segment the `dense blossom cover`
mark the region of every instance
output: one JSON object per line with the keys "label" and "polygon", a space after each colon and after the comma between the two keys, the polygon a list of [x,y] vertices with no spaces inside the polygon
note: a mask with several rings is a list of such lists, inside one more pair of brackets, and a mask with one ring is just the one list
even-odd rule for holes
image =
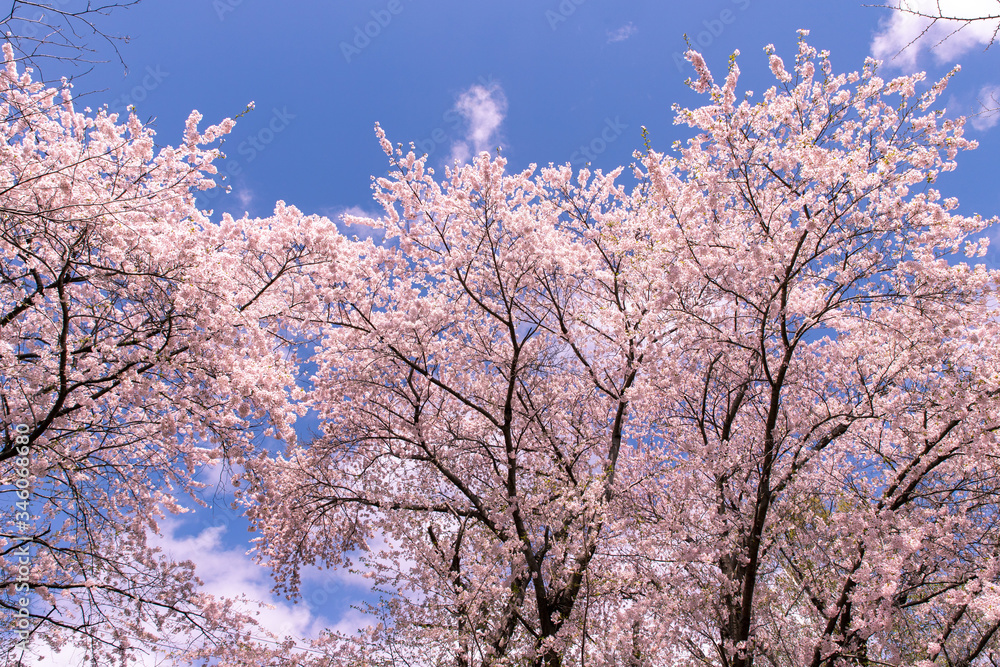
{"label": "dense blossom cover", "polygon": [[[873,60],[859,72],[839,74],[803,37],[791,68],[768,49],[776,85],[759,96],[739,95],[735,56],[721,86],[695,51],[693,88],[709,97],[707,106],[675,112],[696,136],[665,154],[646,146],[628,174],[551,166],[509,173],[505,159],[485,154],[439,174],[376,131],[395,171],[372,183],[383,217],[346,219],[384,231],[384,242],[348,240],[330,222],[279,204],[273,218],[211,221],[193,205],[192,192],[208,185],[217,152],[203,147],[229,130],[228,122],[199,134],[193,115],[182,147],[154,152],[150,133],[133,119],[76,114],[68,97],[40,89],[8,67],[4,170],[2,410],[5,425],[30,424],[38,564],[31,581],[57,612],[37,621],[40,635],[55,644],[83,638],[120,655],[196,623],[211,634],[246,623],[228,603],[199,596],[188,564],[167,563],[144,543],[159,510],[177,510],[199,466],[218,459],[240,465],[241,501],[258,532],[255,555],[274,570],[277,591],[297,595],[304,566],[346,566],[365,570],[386,594],[370,629],[355,637],[323,636],[305,654],[268,648],[237,631],[213,652],[227,664],[482,665],[979,665],[995,660],[1000,646],[1000,479],[997,272],[971,262],[986,253],[990,220],[962,215],[933,185],[967,148],[961,123],[933,109],[947,82],[925,85],[920,75],[883,80]],[[280,456],[254,451],[253,426],[268,427],[289,446]],[[289,424],[307,408],[320,416],[320,434],[296,443]],[[294,380],[307,357],[317,370],[299,389]],[[14,433],[9,426],[2,475],[10,475]],[[0,549],[17,546],[11,524]]]}
{"label": "dense blossom cover", "polygon": [[[0,451],[0,591],[1,653],[16,661],[20,599],[30,599],[29,641],[37,646],[80,645],[100,664],[125,659],[137,649],[212,651],[212,638],[230,640],[250,619],[227,602],[200,593],[191,562],[172,562],[147,542],[163,513],[180,511],[199,486],[194,472],[212,462],[238,463],[250,450],[254,428],[292,441],[296,371],[285,349],[293,323],[280,317],[298,306],[294,276],[337,241],[334,224],[279,204],[272,219],[211,221],[195,205],[195,193],[211,185],[219,149],[206,147],[230,132],[232,120],[198,131],[199,113],[191,114],[180,147],[156,148],[152,132],[134,117],[77,112],[68,89],[47,89],[17,69],[10,47],[5,45],[6,65],[0,72],[0,409],[5,434]],[[30,495],[19,494],[15,483],[25,470],[31,476]],[[21,560],[30,561],[28,581],[17,573]]]}
{"label": "dense blossom cover", "polygon": [[422,159],[382,142],[397,171],[373,184],[386,215],[366,222],[394,241],[368,250],[346,293],[330,301],[309,404],[323,416],[323,435],[253,469],[267,499],[248,508],[262,534],[257,553],[276,568],[279,588],[295,592],[301,566],[357,558],[392,595],[379,610],[385,622],[356,644],[357,665],[692,665],[979,664],[999,645],[998,497],[996,272],[967,261],[985,253],[987,220],[957,214],[932,184],[971,143],[962,137],[962,124],[931,110],[946,82],[922,89],[919,75],[883,81],[872,60],[858,73],[836,75],[827,56],[802,41],[793,68],[768,51],[777,86],[739,101],[736,60],[719,86],[698,53],[689,53],[708,106],[675,112],[697,135],[674,153],[637,153],[634,190],[620,185],[621,175],[552,166],[508,174],[504,160],[484,155],[437,178]]}

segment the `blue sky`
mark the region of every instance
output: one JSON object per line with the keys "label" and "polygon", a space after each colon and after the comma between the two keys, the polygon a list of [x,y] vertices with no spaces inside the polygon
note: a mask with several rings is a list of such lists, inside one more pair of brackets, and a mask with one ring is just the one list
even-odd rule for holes
{"label": "blue sky", "polygon": [[[380,121],[392,142],[416,142],[438,167],[447,162],[456,143],[466,142],[467,122],[454,108],[459,97],[473,86],[493,87],[506,104],[489,146],[501,145],[512,166],[587,161],[579,149],[593,145],[593,164],[606,168],[629,162],[632,151],[641,146],[640,126],[649,127],[654,146],[665,151],[681,133],[672,123],[671,104],[697,105],[700,97],[682,84],[691,71],[682,60],[685,32],[716,71],[723,72],[730,52],[741,49],[742,87],[762,91],[773,82],[761,49],[770,42],[790,58],[799,28],[811,29],[810,42],[831,51],[836,69],[859,69],[877,34],[890,20],[889,10],[861,6],[861,1],[712,0],[705,2],[558,0],[492,2],[447,0],[358,0],[336,3],[301,0],[283,3],[254,0],[149,0],[113,16],[103,25],[131,39],[121,50],[130,72],[125,78],[116,62],[101,66],[81,81],[77,92],[99,89],[87,99],[121,108],[134,103],[141,118],[154,118],[161,142],[176,143],[191,108],[204,113],[206,124],[239,113],[253,100],[257,109],[243,117],[226,146],[233,194],[208,201],[217,210],[266,215],[280,198],[308,212],[333,213],[354,206],[371,211],[370,175],[384,173],[387,163],[374,137],[373,124]],[[912,48],[894,64],[940,75],[958,61],[965,68],[950,89],[949,107],[968,113],[983,86],[1000,84],[995,72],[1000,49],[985,52],[976,40],[953,38],[944,44],[970,47],[943,62],[925,50]],[[997,132],[969,130],[983,148],[963,158],[955,188],[966,210],[997,211],[1000,198],[987,184],[996,164]]]}
{"label": "blue sky", "polygon": [[[256,109],[242,117],[224,148],[232,192],[206,198],[204,206],[237,214],[268,215],[279,198],[307,212],[334,216],[347,210],[375,213],[369,179],[389,167],[372,130],[379,121],[392,142],[415,142],[437,168],[477,150],[501,147],[512,169],[549,162],[610,168],[630,162],[632,151],[642,146],[641,127],[648,127],[654,149],[665,150],[686,134],[672,123],[671,105],[698,106],[701,98],[682,83],[693,72],[682,59],[685,32],[717,74],[724,72],[729,54],[740,49],[741,89],[762,92],[773,83],[762,48],[772,42],[787,62],[793,57],[797,29],[807,28],[814,47],[830,50],[835,71],[859,70],[868,54],[891,58],[923,28],[888,10],[862,6],[863,0],[708,0],[695,3],[654,0],[507,0],[354,0],[350,2],[235,0],[149,0],[113,15],[101,24],[107,31],[131,37],[120,49],[129,74],[115,60],[99,66],[76,83],[76,92],[91,108],[105,104],[120,111],[133,104],[141,119],[152,119],[161,143],[177,144],[192,108],[204,114],[203,126],[241,112],[253,100]],[[269,575],[243,556],[248,546],[245,523],[223,504],[165,523],[164,546],[199,563],[202,577],[213,591],[269,598]],[[885,65],[888,75],[924,69],[935,80],[958,62],[964,67],[943,99],[950,115],[975,112],[978,99],[1000,93],[1000,45],[984,52],[993,25],[969,28],[939,44],[946,32],[933,32]],[[305,601],[293,610],[284,600],[265,617],[275,631],[311,634],[326,626],[355,627],[360,619],[348,606],[364,596],[364,581],[354,574],[314,575]],[[981,147],[960,156],[958,171],[939,180],[942,191],[961,200],[961,213],[1000,213],[998,116],[978,116],[966,131]],[[972,13],[992,0],[954,0],[951,5]],[[987,257],[992,266],[1000,264],[1000,242]]]}

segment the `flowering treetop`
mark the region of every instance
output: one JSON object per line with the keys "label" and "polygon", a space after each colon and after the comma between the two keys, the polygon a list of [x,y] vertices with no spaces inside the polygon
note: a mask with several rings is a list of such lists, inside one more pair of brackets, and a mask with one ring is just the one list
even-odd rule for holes
{"label": "flowering treetop", "polygon": [[931,110],[947,81],[923,89],[921,75],[884,81],[870,59],[859,73],[841,74],[803,39],[791,69],[768,48],[775,83],[757,104],[736,94],[740,72],[735,60],[719,86],[699,53],[689,52],[707,106],[675,111],[697,134],[673,156],[650,149],[636,154],[636,187],[628,191],[613,173],[549,166],[508,174],[506,160],[485,154],[438,177],[421,158],[380,140],[396,171],[373,184],[386,215],[363,223],[386,231],[385,247],[371,247],[314,322],[324,322],[309,402],[323,418],[323,435],[274,459],[253,462],[253,481],[261,493],[247,508],[260,532],[258,555],[276,569],[278,588],[295,593],[303,565],[341,565],[359,554],[376,581],[400,591],[380,608],[385,624],[356,643],[359,664],[608,664],[828,665],[873,660],[905,665],[950,660],[972,665],[997,647],[1000,572],[995,527],[998,471],[996,272],[965,261],[985,254],[988,220],[962,214],[932,186],[938,174],[954,168],[958,151],[975,147],[957,122]]}

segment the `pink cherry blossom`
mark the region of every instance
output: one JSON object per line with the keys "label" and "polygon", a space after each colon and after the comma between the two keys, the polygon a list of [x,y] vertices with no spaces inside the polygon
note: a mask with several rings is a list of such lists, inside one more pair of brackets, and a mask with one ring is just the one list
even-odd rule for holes
{"label": "pink cherry blossom", "polygon": [[930,664],[947,653],[949,661],[975,665],[998,642],[996,502],[1000,492],[996,272],[964,261],[983,252],[991,220],[963,215],[931,185],[938,173],[953,169],[958,151],[976,147],[962,135],[962,124],[929,112],[944,84],[919,94],[921,75],[884,82],[869,61],[861,73],[838,75],[802,34],[792,72],[769,50],[776,83],[758,104],[738,103],[736,63],[719,89],[699,53],[688,52],[709,105],[677,110],[676,121],[695,132],[676,157],[650,149],[636,154],[635,187],[626,188],[613,173],[532,165],[519,173],[485,153],[441,176],[376,133],[395,171],[373,182],[384,216],[359,222],[385,231],[385,245],[356,247],[351,274],[311,317],[320,341],[308,404],[323,420],[319,437],[250,464],[250,479],[276,503],[246,502],[259,536],[256,555],[274,568],[278,590],[297,595],[303,566],[355,564],[391,595],[373,612],[382,622],[367,636],[328,639],[362,664],[725,665]]}
{"label": "pink cherry blossom", "polygon": [[[52,612],[31,621],[50,645],[86,645],[99,662],[122,662],[170,633],[200,638],[172,659],[227,665],[712,665],[983,664],[1000,640],[996,509],[1000,483],[997,271],[966,261],[984,255],[994,219],[958,214],[958,203],[932,186],[974,142],[963,137],[963,123],[933,112],[946,81],[925,85],[921,74],[885,82],[870,59],[859,72],[838,75],[802,34],[793,66],[767,50],[776,83],[755,104],[739,94],[735,58],[720,88],[699,53],[688,52],[707,104],[674,116],[692,135],[675,153],[639,151],[629,174],[531,165],[520,172],[486,153],[440,174],[375,130],[393,171],[372,181],[381,217],[348,219],[383,231],[385,242],[349,240],[330,222],[278,201],[272,217],[213,220],[194,204],[194,191],[213,186],[218,150],[206,147],[232,129],[230,120],[201,131],[193,113],[178,147],[155,150],[151,131],[132,118],[76,112],[68,92],[42,88],[9,61],[4,75],[0,338],[5,482],[16,468],[16,424],[28,424],[36,513],[25,538],[5,515],[0,550],[35,543],[31,586]],[[164,512],[181,512],[198,488],[194,471],[213,462],[228,464],[256,533],[255,556],[273,569],[277,592],[300,595],[304,568],[316,565],[362,570],[384,594],[371,627],[351,638],[327,633],[303,652],[296,637],[261,643],[234,603],[200,593],[191,563],[168,560],[145,542]],[[291,425],[308,409],[320,417],[319,435],[297,442]],[[256,447],[261,431],[285,441],[280,455]],[[316,370],[303,389],[295,381],[307,357]]]}
{"label": "pink cherry blossom", "polygon": [[[155,148],[153,133],[134,117],[76,111],[68,89],[47,89],[16,68],[9,45],[5,45],[6,66],[0,73],[0,355],[0,413],[4,430],[0,453],[0,497],[3,501],[0,554],[30,552],[23,577],[18,559],[0,558],[2,651],[7,657],[21,655],[14,633],[20,597],[31,595],[29,631],[36,648],[77,645],[97,664],[129,664],[138,652],[191,640],[190,657],[212,654],[253,622],[230,601],[215,600],[201,592],[191,562],[175,562],[146,541],[166,512],[182,512],[196,500],[198,469],[219,459],[234,463],[254,450],[254,433],[294,440],[296,366],[284,348],[296,341],[297,323],[289,314],[316,294],[299,285],[316,266],[328,266],[340,240],[334,224],[279,203],[272,218],[212,221],[195,206],[194,192],[212,186],[219,149],[206,147],[230,131],[232,120],[199,130],[199,113],[189,117],[180,147]],[[30,499],[18,494],[15,478],[21,469],[30,481]]]}

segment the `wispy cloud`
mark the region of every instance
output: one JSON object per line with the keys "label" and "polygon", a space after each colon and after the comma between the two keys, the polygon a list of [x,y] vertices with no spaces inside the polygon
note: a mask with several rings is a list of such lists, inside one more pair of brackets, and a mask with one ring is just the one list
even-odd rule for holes
{"label": "wispy cloud", "polygon": [[987,85],[980,89],[977,102],[977,109],[972,115],[970,123],[976,130],[983,131],[990,129],[997,125],[1000,120],[1000,86],[994,85]]}
{"label": "wispy cloud", "polygon": [[498,83],[492,82],[487,86],[477,84],[470,87],[459,96],[453,109],[466,121],[467,129],[464,138],[453,143],[451,149],[451,161],[466,162],[474,155],[482,151],[490,151],[500,144],[500,127],[506,115],[507,109],[507,100],[502,89]]}
{"label": "wispy cloud", "polygon": [[234,193],[237,200],[241,208],[248,211],[254,199],[252,191],[246,188],[238,188]]}
{"label": "wispy cloud", "polygon": [[891,4],[896,8],[887,20],[882,21],[879,32],[874,35],[871,47],[874,57],[885,60],[888,65],[905,70],[916,69],[919,55],[924,51],[931,51],[939,63],[952,63],[969,50],[988,45],[993,39],[999,23],[995,20],[973,20],[969,22],[939,20],[935,22],[918,14],[933,16],[946,16],[964,19],[975,19],[987,16],[995,16],[1000,10],[1000,0],[899,0]]}
{"label": "wispy cloud", "polygon": [[633,23],[629,22],[623,26],[613,31],[608,31],[608,43],[615,43],[627,40],[638,32],[638,28]]}
{"label": "wispy cloud", "polygon": [[[372,618],[349,608],[338,612],[332,619],[324,614],[323,601],[336,602],[336,607],[342,607],[340,598],[346,595],[353,599],[362,599],[371,583],[348,571],[310,569],[302,575],[308,586],[301,603],[293,604],[271,593],[272,581],[268,569],[253,561],[244,548],[225,545],[226,529],[220,525],[207,528],[194,535],[178,536],[183,526],[179,518],[169,517],[160,521],[161,535],[149,535],[149,542],[177,561],[191,560],[195,565],[197,574],[204,584],[200,590],[213,596],[246,601],[237,603],[237,610],[255,618],[260,626],[250,633],[269,646],[276,646],[273,640],[264,639],[267,633],[279,638],[292,637],[307,641],[318,637],[323,631],[332,630],[351,635],[373,622]],[[35,641],[23,664],[54,667],[75,667],[86,662],[83,650],[69,646],[57,653]],[[172,663],[167,654],[170,647],[186,643],[186,639],[166,636],[158,644],[164,652],[154,651],[139,658],[137,667],[161,667]]]}
{"label": "wispy cloud", "polygon": [[335,222],[340,233],[346,236],[356,236],[360,239],[371,238],[377,245],[384,236],[384,230],[373,227],[362,223],[359,219],[373,220],[379,217],[378,213],[368,211],[359,206],[352,206],[348,207],[335,207],[325,210],[321,213]]}
{"label": "wispy cloud", "polygon": [[251,560],[243,548],[230,548],[223,544],[225,529],[219,526],[208,528],[191,537],[177,537],[176,533],[180,526],[179,522],[172,520],[162,523],[163,536],[150,541],[162,548],[165,554],[177,560],[190,560],[195,563],[198,576],[204,583],[204,591],[217,597],[238,598],[245,596],[249,600],[267,601],[269,607],[260,609],[253,603],[244,604],[243,612],[254,615],[262,627],[278,635],[314,636],[330,624],[327,620],[313,614],[307,606],[276,602],[271,593],[272,584],[267,570]]}

